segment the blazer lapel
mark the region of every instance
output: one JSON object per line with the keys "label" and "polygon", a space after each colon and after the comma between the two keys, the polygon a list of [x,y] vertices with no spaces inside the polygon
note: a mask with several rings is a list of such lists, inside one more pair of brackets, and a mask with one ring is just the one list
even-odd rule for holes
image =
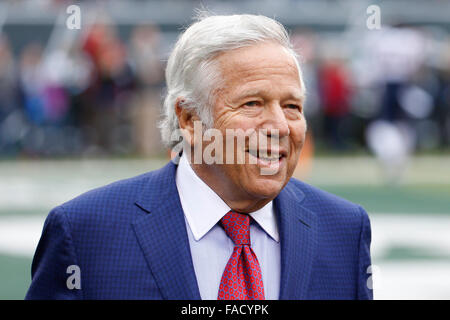
{"label": "blazer lapel", "polygon": [[274,204],[277,211],[278,223],[280,228],[281,244],[281,268],[280,291],[280,299],[289,300],[303,299],[307,298],[307,293],[317,242],[317,216],[310,210],[300,205],[301,202],[305,196],[301,191],[290,183],[288,183],[275,200]]}
{"label": "blazer lapel", "polygon": [[135,232],[148,264],[164,299],[183,300],[201,299],[194,270],[184,216],[178,194],[175,181],[176,165],[171,162],[164,167],[153,173],[136,203],[142,209],[148,212],[134,221],[133,225]]}

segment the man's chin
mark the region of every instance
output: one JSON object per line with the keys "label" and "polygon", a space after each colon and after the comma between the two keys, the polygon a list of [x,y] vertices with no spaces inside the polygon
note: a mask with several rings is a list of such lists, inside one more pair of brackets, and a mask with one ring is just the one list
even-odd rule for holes
{"label": "man's chin", "polygon": [[260,176],[254,179],[250,185],[250,193],[262,198],[271,199],[275,198],[281,191],[285,184],[284,178],[282,182],[279,176],[277,180],[277,178],[273,176]]}

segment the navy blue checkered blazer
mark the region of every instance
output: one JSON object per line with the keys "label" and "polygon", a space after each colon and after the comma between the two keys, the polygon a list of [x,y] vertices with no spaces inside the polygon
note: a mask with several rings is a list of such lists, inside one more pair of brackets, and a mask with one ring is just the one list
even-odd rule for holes
{"label": "navy blue checkered blazer", "polygon": [[[200,299],[196,276],[190,252],[185,221],[175,182],[176,165],[170,161],[164,168],[132,178],[120,181],[88,192],[53,209],[48,216],[32,264],[32,281],[25,299]],[[363,208],[292,178],[274,201],[281,240],[281,266],[280,299],[372,299],[372,291],[367,287],[368,277],[367,268],[371,263],[369,250],[371,238],[369,218]],[[79,266],[81,288],[68,289],[67,281],[74,271],[67,268],[72,265]]]}

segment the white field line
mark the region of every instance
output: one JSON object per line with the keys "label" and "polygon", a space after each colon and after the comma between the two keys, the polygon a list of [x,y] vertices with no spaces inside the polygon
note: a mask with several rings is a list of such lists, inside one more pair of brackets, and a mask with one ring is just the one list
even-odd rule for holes
{"label": "white field line", "polygon": [[373,259],[376,260],[384,255],[391,246],[396,246],[426,249],[430,254],[450,257],[450,215],[444,215],[416,214],[412,215],[404,214],[384,214],[370,214],[371,225],[372,229],[372,241],[371,250]]}
{"label": "white field line", "polygon": [[0,254],[3,254],[22,257],[30,257],[33,255],[41,235],[42,230],[45,219],[45,216],[29,215],[31,216],[6,216],[0,217]]}
{"label": "white field line", "polygon": [[396,261],[386,261],[378,265],[379,269],[379,273],[376,281],[379,285],[374,287],[374,298],[378,300],[421,300],[434,299],[439,300],[443,299],[447,300],[450,299],[450,262],[428,261],[410,261],[406,262]]}
{"label": "white field line", "polygon": [[85,179],[73,179],[64,183],[54,183],[47,181],[36,182],[25,179],[15,179],[7,183],[0,183],[0,210],[6,211],[11,210],[22,210],[35,211],[42,208],[52,208],[60,204],[72,199],[81,194],[87,191],[106,184],[111,181],[90,182]]}
{"label": "white field line", "polygon": [[118,180],[132,177],[158,168],[164,165],[164,161],[148,159],[149,160],[68,160],[54,161],[50,160],[36,161],[6,161],[0,162],[0,210],[4,211],[11,210],[33,210],[37,208],[52,208],[77,196],[89,190]]}

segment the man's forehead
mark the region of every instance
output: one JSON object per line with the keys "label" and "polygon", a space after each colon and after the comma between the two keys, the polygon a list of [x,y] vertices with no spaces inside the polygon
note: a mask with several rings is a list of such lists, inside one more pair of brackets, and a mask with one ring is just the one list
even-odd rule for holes
{"label": "man's forehead", "polygon": [[266,59],[262,58],[260,59],[256,58],[252,60],[236,60],[235,63],[222,65],[222,71],[227,78],[240,78],[247,77],[250,79],[256,79],[261,76],[268,75],[266,76],[273,75],[288,76],[289,74],[296,77],[299,75],[297,67],[295,63],[293,62]]}
{"label": "man's forehead", "polygon": [[216,61],[220,70],[223,80],[236,80],[247,76],[249,80],[266,75],[278,75],[285,76],[289,73],[300,80],[300,72],[298,64],[293,54],[289,52],[286,48],[277,43],[271,42],[264,42],[249,46],[236,49],[225,52],[216,57]]}
{"label": "man's forehead", "polygon": [[231,67],[238,68],[242,72],[254,70],[255,66],[268,67],[276,68],[277,67],[287,67],[296,68],[296,64],[294,56],[284,47],[279,44],[272,42],[263,42],[253,45],[243,47],[224,52],[216,57],[222,67]]}

